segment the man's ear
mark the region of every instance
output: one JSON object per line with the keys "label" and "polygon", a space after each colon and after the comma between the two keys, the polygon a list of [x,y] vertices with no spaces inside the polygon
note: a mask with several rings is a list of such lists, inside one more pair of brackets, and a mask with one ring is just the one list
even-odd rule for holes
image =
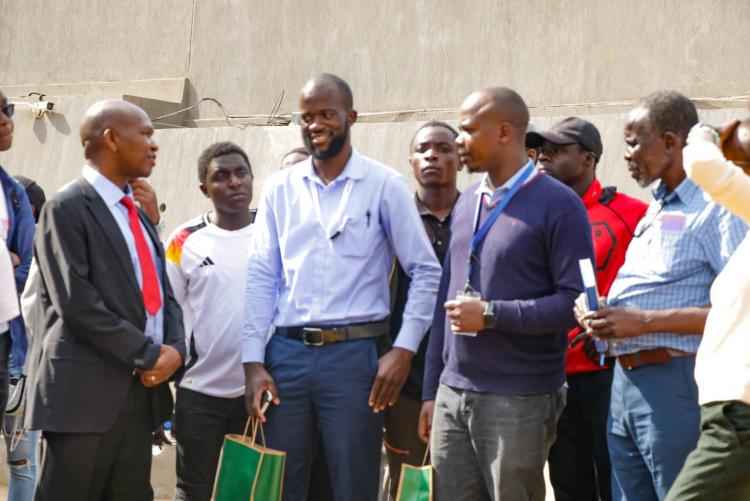
{"label": "man's ear", "polygon": [[347,122],[350,126],[354,124],[357,120],[358,115],[357,111],[352,109],[347,114]]}
{"label": "man's ear", "polygon": [[118,151],[118,141],[119,139],[116,132],[112,128],[108,128],[103,131],[102,136],[102,142],[104,146],[114,152]]}
{"label": "man's ear", "polygon": [[684,141],[679,136],[672,132],[665,132],[662,136],[662,140],[667,151],[670,152],[676,148],[682,149],[684,146]]}
{"label": "man's ear", "polygon": [[595,168],[597,162],[596,157],[594,153],[590,151],[585,151],[587,159],[586,163],[587,167],[591,168]]}
{"label": "man's ear", "polygon": [[512,133],[513,128],[511,124],[507,122],[502,122],[498,128],[498,139],[500,144],[504,144],[510,141]]}
{"label": "man's ear", "polygon": [[205,182],[201,182],[199,186],[200,189],[204,196],[208,198],[209,197],[206,186],[205,187]]}

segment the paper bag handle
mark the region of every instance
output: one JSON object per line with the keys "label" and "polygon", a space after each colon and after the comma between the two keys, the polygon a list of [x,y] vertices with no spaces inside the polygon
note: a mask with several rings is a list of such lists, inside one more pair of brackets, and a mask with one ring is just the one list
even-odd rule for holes
{"label": "paper bag handle", "polygon": [[[242,437],[247,439],[248,432],[252,424],[252,432],[251,441],[254,445],[256,442],[256,437],[258,428],[260,425],[262,444],[265,448],[265,438],[263,428],[259,418],[257,419],[251,416],[249,416],[246,422]],[[270,404],[271,400],[267,399],[261,408],[261,414],[265,414],[267,409]]]}
{"label": "paper bag handle", "polygon": [[423,467],[427,465],[427,463],[429,455],[430,448],[430,444],[428,443],[426,448],[422,463],[422,465]]}

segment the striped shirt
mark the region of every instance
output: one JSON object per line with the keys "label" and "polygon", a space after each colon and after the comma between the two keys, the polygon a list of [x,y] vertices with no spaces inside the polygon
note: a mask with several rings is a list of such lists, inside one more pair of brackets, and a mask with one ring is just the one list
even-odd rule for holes
{"label": "striped shirt", "polygon": [[[710,287],[746,234],[748,227],[742,220],[714,202],[691,180],[686,179],[671,193],[667,193],[666,188],[660,181],[653,191],[654,199],[636,229],[623,265],[620,269],[608,297],[608,307],[629,307],[647,310],[657,310],[706,306],[710,304]],[[696,353],[702,336],[671,333],[650,333],[641,336],[614,340],[608,344],[613,356],[662,347]]]}

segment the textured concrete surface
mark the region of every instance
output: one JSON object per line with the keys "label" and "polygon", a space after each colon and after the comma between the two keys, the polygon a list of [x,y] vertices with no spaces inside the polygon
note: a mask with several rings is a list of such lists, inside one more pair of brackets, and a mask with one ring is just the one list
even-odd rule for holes
{"label": "textured concrete surface", "polygon": [[[269,114],[282,90],[286,95],[279,112],[294,111],[298,88],[310,75],[324,70],[339,73],[356,89],[355,100],[361,112],[454,108],[469,91],[488,85],[504,84],[519,89],[533,107],[580,103],[597,104],[634,100],[660,87],[676,88],[692,97],[723,97],[747,94],[750,69],[744,62],[750,46],[750,2],[743,0],[708,2],[697,0],[571,1],[525,0],[382,0],[328,0],[316,3],[221,0],[202,2],[194,0],[132,1],[98,0],[22,1],[0,0],[0,68],[0,86],[43,86],[47,84],[91,84],[90,91],[68,91],[77,95],[100,92],[101,84],[189,77],[188,101],[192,104],[202,97],[217,97],[232,115]],[[203,104],[191,117],[214,118],[223,116],[217,107]]]}
{"label": "textured concrete surface", "polygon": [[[259,199],[264,180],[279,168],[281,158],[286,151],[301,144],[300,129],[295,126],[278,127],[226,127],[162,129],[155,133],[160,149],[155,170],[149,180],[157,190],[161,202],[166,204],[165,216],[168,230],[196,214],[209,209],[210,203],[198,190],[197,159],[203,149],[215,141],[232,140],[247,150],[255,175],[255,204]],[[63,97],[55,101],[58,113],[35,120],[28,111],[20,108],[16,111],[14,144],[12,149],[0,154],[0,163],[12,173],[34,178],[49,194],[79,175],[83,160],[77,127],[86,108],[99,97],[82,97]],[[352,129],[353,144],[362,152],[400,171],[414,187],[407,160],[410,140],[421,122],[396,122],[392,123],[358,123]],[[650,196],[648,191],[640,189],[629,177],[623,159],[624,145],[622,132],[625,116],[623,111],[611,113],[579,113],[599,127],[603,137],[604,153],[597,172],[604,184],[617,185],[621,191],[646,199]],[[746,111],[739,109],[702,109],[700,113],[705,122],[719,124],[731,117],[742,116]],[[548,127],[561,116],[533,116],[533,122],[540,128]],[[462,172],[459,182],[463,189],[480,178]]]}

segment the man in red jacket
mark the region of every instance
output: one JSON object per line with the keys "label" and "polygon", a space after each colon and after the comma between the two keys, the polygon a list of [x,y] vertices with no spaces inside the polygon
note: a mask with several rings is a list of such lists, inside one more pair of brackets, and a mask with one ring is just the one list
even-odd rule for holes
{"label": "man in red jacket", "polygon": [[[606,439],[606,428],[612,379],[611,363],[600,365],[593,339],[580,337],[581,329],[577,327],[569,331],[570,347],[567,352],[566,369],[568,386],[567,403],[558,424],[558,437],[550,452],[549,459],[551,480],[557,501],[611,501],[611,470]],[[603,188],[596,178],[596,167],[603,150],[599,132],[593,124],[577,117],[569,117],[557,123],[549,131],[531,132],[527,135],[527,147],[540,148],[541,154],[538,161],[540,169],[567,185],[580,195],[587,209],[591,224],[596,257],[597,282],[599,295],[606,296],[623,262],[636,225],[646,212],[647,204],[617,192],[614,187]]]}

